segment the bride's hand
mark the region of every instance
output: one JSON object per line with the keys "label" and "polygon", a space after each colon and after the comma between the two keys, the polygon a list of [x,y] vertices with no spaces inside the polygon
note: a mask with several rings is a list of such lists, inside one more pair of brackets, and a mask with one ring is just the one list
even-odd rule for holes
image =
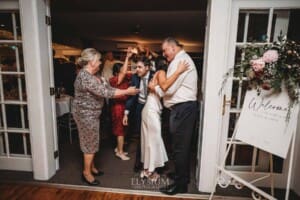
{"label": "bride's hand", "polygon": [[180,74],[186,71],[187,69],[188,71],[189,66],[190,66],[188,62],[184,60],[185,61],[180,61],[178,64],[177,70],[176,71]]}
{"label": "bride's hand", "polygon": [[148,87],[150,91],[151,92],[155,92],[155,86],[158,85],[158,82],[155,75],[152,80],[149,82]]}

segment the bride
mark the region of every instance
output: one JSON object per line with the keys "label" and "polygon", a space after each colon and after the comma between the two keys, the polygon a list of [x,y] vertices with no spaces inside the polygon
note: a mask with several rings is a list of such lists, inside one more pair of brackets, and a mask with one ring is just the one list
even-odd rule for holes
{"label": "bride", "polygon": [[162,106],[160,98],[164,95],[164,91],[166,91],[176,80],[183,72],[187,70],[189,66],[187,62],[183,61],[179,62],[178,67],[175,73],[170,77],[166,78],[166,73],[168,65],[166,60],[163,56],[156,58],[155,68],[156,66],[156,72],[153,77],[153,78],[149,84],[150,89],[152,85],[159,85],[158,89],[156,89],[156,92],[151,91],[147,98],[147,100],[142,112],[141,137],[141,160],[144,165],[144,170],[142,170],[140,176],[141,178],[146,177],[150,179],[151,181],[155,181],[159,178],[159,174],[154,170],[159,167],[163,167],[165,163],[168,159],[166,151],[161,135],[161,114],[163,106]]}

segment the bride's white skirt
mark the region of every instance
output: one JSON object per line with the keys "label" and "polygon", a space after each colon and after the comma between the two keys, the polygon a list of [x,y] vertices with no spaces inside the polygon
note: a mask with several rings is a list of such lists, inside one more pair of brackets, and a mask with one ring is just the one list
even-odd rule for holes
{"label": "bride's white skirt", "polygon": [[150,94],[147,99],[146,105],[144,107],[142,113],[141,136],[141,160],[144,164],[144,169],[148,169],[150,171],[154,171],[158,167],[162,167],[168,160],[166,151],[161,135],[161,111],[162,107],[158,97]]}

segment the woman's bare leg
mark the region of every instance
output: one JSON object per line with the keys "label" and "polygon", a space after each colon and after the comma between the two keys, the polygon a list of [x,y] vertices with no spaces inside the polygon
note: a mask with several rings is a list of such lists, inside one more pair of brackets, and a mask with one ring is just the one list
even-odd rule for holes
{"label": "woman's bare leg", "polygon": [[117,148],[119,153],[122,154],[123,154],[124,140],[124,136],[117,136]]}
{"label": "woman's bare leg", "polygon": [[94,157],[95,154],[90,154],[84,153],[84,165],[83,174],[88,181],[90,182],[94,181],[95,178],[94,177],[91,172],[91,169]]}
{"label": "woman's bare leg", "polygon": [[96,167],[94,162],[94,158],[91,164],[91,172],[98,173],[98,169]]}

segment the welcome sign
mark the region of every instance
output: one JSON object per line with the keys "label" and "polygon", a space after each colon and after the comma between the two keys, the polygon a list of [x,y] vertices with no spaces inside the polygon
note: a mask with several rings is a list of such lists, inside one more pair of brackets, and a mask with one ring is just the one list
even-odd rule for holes
{"label": "welcome sign", "polygon": [[277,94],[273,94],[269,91],[262,90],[259,96],[256,90],[249,90],[246,94],[242,110],[237,127],[236,139],[240,140],[244,142],[283,158],[286,158],[292,135],[296,129],[299,106],[298,104],[294,105],[291,111],[290,119],[287,122],[286,117],[288,113],[289,101],[290,101],[286,91]]}

